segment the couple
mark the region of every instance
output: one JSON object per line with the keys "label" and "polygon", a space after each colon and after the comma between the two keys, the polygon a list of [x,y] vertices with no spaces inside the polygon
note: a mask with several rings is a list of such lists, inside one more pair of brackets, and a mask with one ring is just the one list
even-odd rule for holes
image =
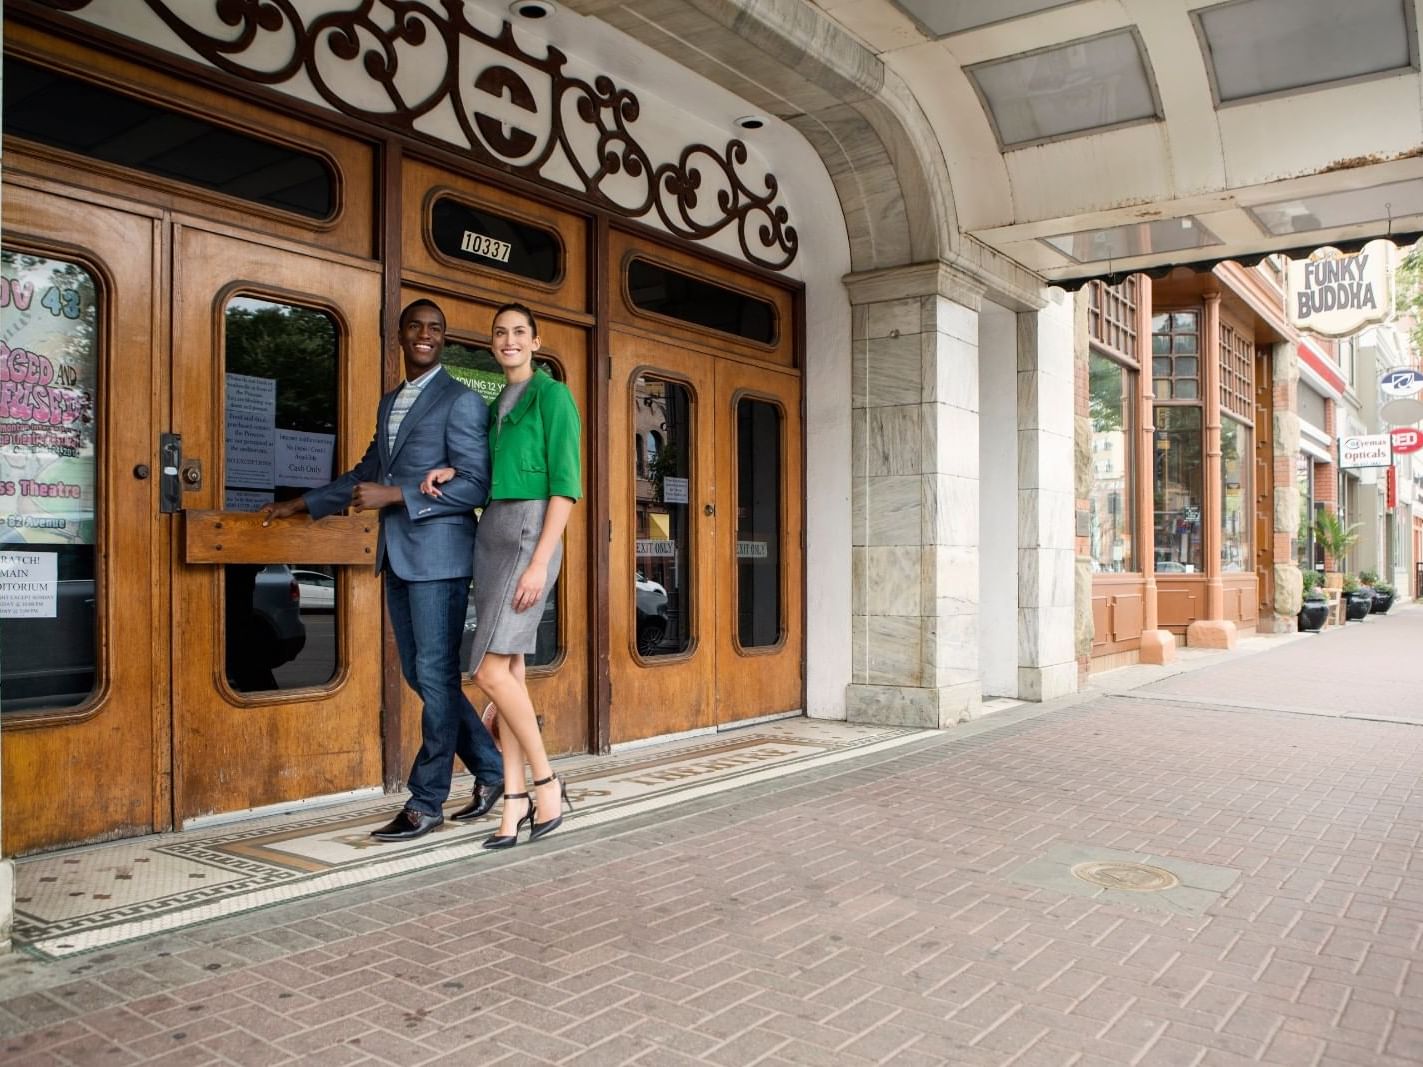
{"label": "couple", "polygon": [[[569,390],[531,362],[540,342],[534,314],[521,304],[506,304],[494,313],[490,347],[507,381],[491,414],[483,400],[440,367],[446,319],[436,303],[418,299],[403,309],[398,326],[406,380],[381,400],[375,437],[357,466],[322,488],[263,508],[264,524],[305,512],[318,519],[350,507],[381,512],[376,569],[385,572],[387,606],[407,683],[423,698],[422,743],[409,775],[410,802],[392,822],[371,833],[379,840],[410,840],[441,825],[456,753],[476,777],[472,801],[450,817],[463,822],[484,816],[504,793],[500,831],[483,842],[488,849],[512,848],[526,823],[533,841],[559,826],[567,789],[550,767],[525,682],[524,655],[533,651],[544,602],[555,586],[562,557],[562,535],[574,503],[581,495],[580,422]],[[472,656],[476,680],[496,710],[503,756],[461,689],[458,655],[472,570],[475,579],[476,635]],[[535,789],[504,792],[524,781],[526,761]],[[477,539],[473,509],[485,505]]]}

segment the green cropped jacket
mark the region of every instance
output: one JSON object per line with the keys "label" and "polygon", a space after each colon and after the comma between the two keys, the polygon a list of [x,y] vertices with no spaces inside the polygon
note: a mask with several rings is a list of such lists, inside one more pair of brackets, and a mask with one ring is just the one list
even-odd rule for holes
{"label": "green cropped jacket", "polygon": [[536,369],[527,388],[507,417],[499,418],[497,398],[491,408],[489,437],[492,454],[492,477],[489,500],[545,499],[558,495],[576,500],[582,498],[580,417],[568,387],[541,369]]}

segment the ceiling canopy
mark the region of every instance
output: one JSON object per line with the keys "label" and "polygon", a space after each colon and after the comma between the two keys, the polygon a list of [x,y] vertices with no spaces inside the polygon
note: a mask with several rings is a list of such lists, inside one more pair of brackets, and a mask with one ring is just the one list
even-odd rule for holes
{"label": "ceiling canopy", "polygon": [[1423,115],[1416,0],[862,0],[814,0],[823,11],[880,57],[911,90],[943,149],[959,229],[1050,280],[1070,285],[1088,278],[1304,251],[1327,245],[1352,246],[1380,236],[1409,241],[1423,231]]}

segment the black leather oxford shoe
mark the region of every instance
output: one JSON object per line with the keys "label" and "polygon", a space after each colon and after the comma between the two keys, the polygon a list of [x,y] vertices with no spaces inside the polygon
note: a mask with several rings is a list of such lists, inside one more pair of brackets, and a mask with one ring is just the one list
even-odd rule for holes
{"label": "black leather oxford shoe", "polygon": [[450,816],[453,820],[463,822],[479,819],[491,811],[503,793],[503,781],[490,784],[475,784],[471,802]]}
{"label": "black leather oxford shoe", "polygon": [[395,841],[410,840],[424,835],[442,824],[444,820],[443,815],[430,815],[407,808],[401,811],[390,823],[371,832],[371,836],[381,841]]}

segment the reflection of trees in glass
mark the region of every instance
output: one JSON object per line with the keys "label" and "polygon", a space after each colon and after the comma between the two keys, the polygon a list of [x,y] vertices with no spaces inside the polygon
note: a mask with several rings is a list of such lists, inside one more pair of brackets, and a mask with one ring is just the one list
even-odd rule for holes
{"label": "reflection of trees in glass", "polygon": [[338,349],[336,327],[330,315],[311,309],[247,299],[231,303],[226,310],[226,368],[227,372],[276,380],[276,425],[282,429],[335,434],[337,418],[336,394]]}
{"label": "reflection of trees in glass", "polygon": [[1119,431],[1123,429],[1124,401],[1123,385],[1126,376],[1123,368],[1111,361],[1093,354],[1089,364],[1089,409],[1094,432]]}

